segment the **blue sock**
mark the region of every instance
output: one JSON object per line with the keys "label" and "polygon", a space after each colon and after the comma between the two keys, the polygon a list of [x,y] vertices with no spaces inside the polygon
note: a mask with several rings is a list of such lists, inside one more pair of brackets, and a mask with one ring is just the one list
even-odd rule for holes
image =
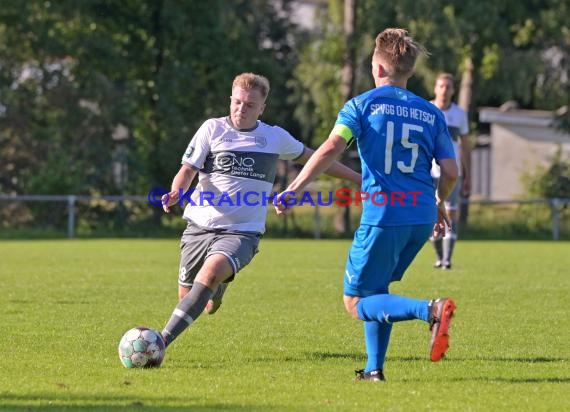
{"label": "blue sock", "polygon": [[364,329],[367,357],[367,363],[365,367],[365,372],[370,372],[376,370],[383,369],[386,354],[392,328],[392,324],[388,323],[382,323],[375,321],[366,321],[364,324]]}
{"label": "blue sock", "polygon": [[360,319],[366,321],[376,321],[382,323],[391,323],[408,320],[419,319],[427,322],[429,317],[428,300],[421,300],[390,294],[379,294],[370,296],[360,299],[356,306]]}

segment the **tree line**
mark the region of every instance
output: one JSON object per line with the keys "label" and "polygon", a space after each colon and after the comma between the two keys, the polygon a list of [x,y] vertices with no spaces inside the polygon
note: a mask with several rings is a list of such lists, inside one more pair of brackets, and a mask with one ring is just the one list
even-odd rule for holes
{"label": "tree line", "polygon": [[429,99],[435,75],[442,70],[456,74],[460,84],[460,100],[476,123],[476,107],[497,106],[508,100],[516,100],[523,108],[553,110],[568,104],[570,51],[569,6],[567,0],[481,0],[476,2],[417,0],[386,2],[376,0],[312,1],[317,9],[311,27],[297,25],[292,18],[300,2],[285,0],[182,1],[170,0],[0,0],[0,194],[144,194],[151,188],[168,186],[180,163],[181,155],[197,127],[207,118],[227,115],[231,82],[236,74],[246,71],[262,73],[270,79],[272,87],[264,120],[284,127],[313,148],[326,137],[345,99],[371,87],[370,60],[375,34],[387,27],[406,27],[432,54],[421,62],[408,88]]}

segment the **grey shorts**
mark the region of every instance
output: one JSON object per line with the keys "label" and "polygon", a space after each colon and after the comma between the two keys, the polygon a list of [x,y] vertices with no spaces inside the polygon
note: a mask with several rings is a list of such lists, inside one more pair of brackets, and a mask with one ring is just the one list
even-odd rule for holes
{"label": "grey shorts", "polygon": [[181,250],[180,266],[179,273],[178,284],[187,287],[191,287],[197,274],[201,268],[206,258],[214,254],[222,254],[227,258],[233,269],[233,275],[225,282],[231,282],[237,273],[251,261],[253,257],[258,251],[258,245],[262,234],[249,232],[239,232],[220,229],[210,229],[202,228],[189,220],[187,227],[183,233],[180,246]]}
{"label": "grey shorts", "polygon": [[445,202],[445,206],[447,210],[458,210],[460,198],[461,181],[461,177],[459,177],[454,187],[454,188],[448,197]]}
{"label": "grey shorts", "polygon": [[[448,197],[445,202],[445,206],[446,210],[458,210],[460,199],[460,189],[462,184],[461,181],[461,177],[459,177],[452,191]],[[438,179],[434,179],[434,185],[437,189]]]}

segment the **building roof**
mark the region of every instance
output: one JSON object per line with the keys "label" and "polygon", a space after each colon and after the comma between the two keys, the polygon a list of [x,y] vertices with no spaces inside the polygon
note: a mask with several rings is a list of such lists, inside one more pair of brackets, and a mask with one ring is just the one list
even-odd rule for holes
{"label": "building roof", "polygon": [[552,126],[557,115],[556,111],[527,110],[519,109],[483,107],[479,109],[479,121],[487,123],[515,124],[522,126],[529,126],[548,127]]}

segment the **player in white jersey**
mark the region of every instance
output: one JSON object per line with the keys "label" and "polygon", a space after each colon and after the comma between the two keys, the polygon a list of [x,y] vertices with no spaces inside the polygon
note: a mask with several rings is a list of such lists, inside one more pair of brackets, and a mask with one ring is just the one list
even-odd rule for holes
{"label": "player in white jersey", "polygon": [[[469,130],[467,113],[452,101],[452,97],[455,91],[453,74],[448,73],[442,73],[437,76],[434,88],[434,99],[432,103],[440,109],[443,113],[452,139],[459,170],[460,176],[452,193],[448,198],[445,204],[447,212],[452,222],[451,231],[446,232],[444,238],[431,238],[437,257],[434,267],[444,269],[451,269],[452,259],[455,243],[458,237],[458,230],[460,203],[460,198],[469,198],[471,186],[471,178],[470,174],[471,164],[471,148],[468,136]],[[436,181],[440,176],[440,170],[435,160],[432,167],[432,176]]]}
{"label": "player in white jersey", "polygon": [[[171,191],[163,197],[163,208],[168,214],[171,206],[183,200],[187,201],[183,217],[189,222],[181,241],[181,256],[179,278],[179,301],[162,333],[168,345],[204,311],[211,314],[218,309],[226,286],[242,268],[246,266],[257,252],[258,243],[265,229],[267,206],[272,203],[271,195],[278,159],[293,160],[303,164],[309,159],[313,152],[280,127],[269,125],[259,120],[265,108],[265,103],[269,90],[269,82],[265,77],[251,73],[244,73],[237,76],[233,81],[229,116],[207,120],[199,129],[191,141],[182,159],[182,165],[172,182]],[[361,179],[360,174],[337,162],[328,169],[328,175],[352,181],[360,187]],[[185,195],[198,172],[198,184],[189,197]]]}

